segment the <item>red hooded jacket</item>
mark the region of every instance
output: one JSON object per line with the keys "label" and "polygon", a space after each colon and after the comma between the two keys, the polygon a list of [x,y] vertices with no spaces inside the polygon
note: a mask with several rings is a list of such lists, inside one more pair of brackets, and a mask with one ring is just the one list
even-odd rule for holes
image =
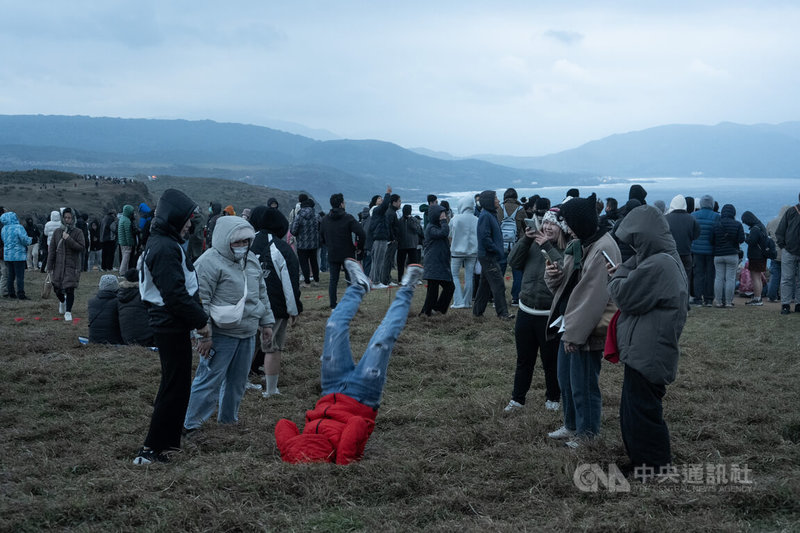
{"label": "red hooded jacket", "polygon": [[367,406],[346,395],[339,393],[333,393],[320,398],[314,409],[306,412],[305,419],[306,423],[302,435],[294,423],[287,419],[279,420],[275,428],[276,442],[283,461],[291,463],[327,462],[345,465],[362,458],[365,445],[374,428],[377,410]]}

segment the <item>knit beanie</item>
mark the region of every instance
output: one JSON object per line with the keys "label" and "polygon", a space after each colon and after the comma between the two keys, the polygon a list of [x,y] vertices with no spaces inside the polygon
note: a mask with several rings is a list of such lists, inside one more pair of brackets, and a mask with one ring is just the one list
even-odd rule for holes
{"label": "knit beanie", "polygon": [[99,282],[99,290],[105,290],[116,291],[118,288],[118,278],[114,275],[107,274],[102,276]]}
{"label": "knit beanie", "polygon": [[542,219],[542,223],[549,222],[559,226],[566,236],[568,229],[566,221],[561,217],[559,208],[556,207],[549,210],[545,213]]}
{"label": "knit beanie", "polygon": [[629,199],[636,199],[640,201],[642,205],[646,204],[645,197],[646,199],[647,193],[646,191],[641,185],[635,184],[630,187],[629,194]]}
{"label": "knit beanie", "polygon": [[593,192],[588,198],[575,198],[562,204],[560,208],[563,217],[570,230],[580,239],[587,239],[595,234],[598,228],[598,217],[596,209],[596,196]]}

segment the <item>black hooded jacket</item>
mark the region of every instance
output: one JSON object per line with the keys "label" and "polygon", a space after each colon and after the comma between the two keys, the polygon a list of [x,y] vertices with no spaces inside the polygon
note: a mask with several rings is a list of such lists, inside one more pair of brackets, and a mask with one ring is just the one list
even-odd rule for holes
{"label": "black hooded jacket", "polygon": [[750,230],[745,240],[748,246],[747,253],[748,260],[767,260],[765,253],[767,248],[767,244],[766,240],[768,235],[764,225],[751,211],[745,211],[742,216],[742,222],[749,226]]}
{"label": "black hooded jacket", "polygon": [[353,216],[345,212],[342,207],[332,209],[321,221],[321,241],[327,246],[329,262],[343,263],[346,258],[355,258],[356,247],[353,243],[352,233],[356,235],[359,250],[363,250],[366,237],[364,229]]}
{"label": "black hooded jacket", "polygon": [[155,332],[184,332],[189,330],[202,328],[208,321],[208,317],[204,311],[199,297],[197,277],[193,265],[180,246],[183,241],[179,232],[192,215],[197,206],[183,193],[175,189],[168,189],[163,194],[158,203],[149,238],[143,256],[143,267],[140,273],[140,289],[144,303],[148,310],[151,326]]}
{"label": "black hooded jacket", "polygon": [[725,204],[721,210],[720,218],[715,222],[711,236],[711,242],[713,249],[713,256],[724,256],[737,255],[739,251],[739,246],[745,239],[743,228],[741,223],[735,220],[736,211],[734,206],[730,204]]}
{"label": "black hooded jacket", "polygon": [[275,318],[289,318],[282,281],[277,273],[272,260],[272,246],[283,256],[289,276],[298,312],[302,312],[303,308],[299,280],[300,271],[299,260],[296,254],[289,244],[283,238],[288,231],[289,223],[285,216],[276,209],[263,206],[258,206],[251,211],[250,221],[257,233],[249,250],[258,256],[266,275],[265,281],[272,311]]}

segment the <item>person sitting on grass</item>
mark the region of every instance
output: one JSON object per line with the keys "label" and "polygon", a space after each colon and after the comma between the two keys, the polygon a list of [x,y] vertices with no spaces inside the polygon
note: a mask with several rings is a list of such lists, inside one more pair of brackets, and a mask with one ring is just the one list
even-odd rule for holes
{"label": "person sitting on grass", "polygon": [[369,278],[355,259],[346,259],[344,264],[352,282],[327,322],[321,364],[322,396],[313,409],[306,412],[304,430],[301,434],[294,422],[282,418],[275,427],[276,442],[283,461],[290,463],[328,462],[345,465],[362,458],[365,445],[373,430],[385,383],[387,370],[393,347],[407,320],[414,289],[423,274],[423,267],[415,264],[409,265],[395,298],[357,365],[353,361],[349,336],[349,326],[364,296],[371,289]]}
{"label": "person sitting on grass", "polygon": [[101,343],[118,345],[123,344],[120,328],[117,303],[118,280],[116,275],[107,274],[102,276],[99,282],[99,289],[95,296],[90,299],[88,303],[89,337],[89,343]]}
{"label": "person sitting on grass", "polygon": [[139,293],[138,272],[134,267],[125,272],[124,280],[120,282],[117,294],[117,302],[120,330],[124,343],[130,345],[155,346],[154,333],[147,320],[142,320],[142,317],[147,316],[147,311]]}

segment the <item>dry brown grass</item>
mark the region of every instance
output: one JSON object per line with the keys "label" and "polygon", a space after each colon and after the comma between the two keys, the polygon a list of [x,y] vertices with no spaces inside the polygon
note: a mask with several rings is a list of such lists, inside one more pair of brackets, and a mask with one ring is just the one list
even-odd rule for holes
{"label": "dry brown grass", "polygon": [[[429,319],[417,318],[424,294],[418,289],[407,326],[395,348],[382,408],[364,460],[352,466],[283,464],[271,435],[276,420],[286,416],[298,422],[319,396],[319,358],[327,310],[327,284],[304,292],[306,310],[298,327],[291,330],[280,383],[283,396],[268,400],[248,391],[235,428],[208,423],[171,464],[137,468],[130,463],[145,434],[159,378],[158,355],[139,347],[80,346],[76,337],[86,334],[86,302],[95,289],[99,273],[84,275],[73,314],[83,320],[72,326],[56,320],[56,301],[0,302],[0,329],[5,348],[0,373],[1,470],[0,529],[27,532],[44,529],[116,531],[161,530],[425,531],[656,530],[791,531],[800,529],[800,415],[797,408],[800,377],[800,314],[780,316],[776,307],[692,310],[682,341],[683,351],[678,380],[668,390],[665,405],[676,464],[747,464],[755,484],[748,492],[674,490],[634,483],[630,493],[580,493],[571,480],[577,464],[625,463],[617,415],[622,368],[604,363],[601,375],[604,406],[602,438],[578,451],[569,451],[544,435],[561,424],[558,415],[543,410],[543,377],[538,364],[526,409],[509,417],[501,411],[509,399],[515,361],[512,326],[488,317],[476,322],[467,310]],[[351,330],[355,354],[362,350],[391,299],[386,290],[368,294]],[[37,294],[41,275],[28,273],[29,294]]]}

